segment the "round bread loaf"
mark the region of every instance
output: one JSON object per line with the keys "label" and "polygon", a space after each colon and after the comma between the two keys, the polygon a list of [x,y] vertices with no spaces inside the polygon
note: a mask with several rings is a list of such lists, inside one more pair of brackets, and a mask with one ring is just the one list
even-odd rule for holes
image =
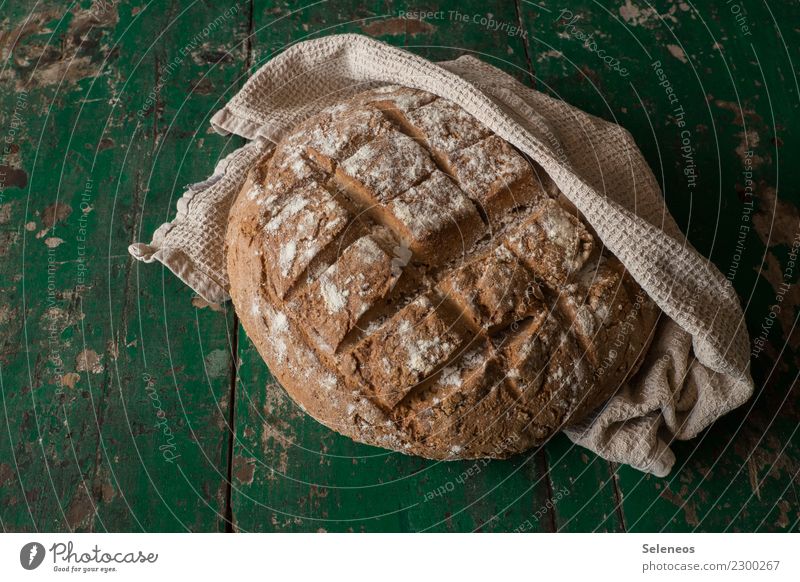
{"label": "round bread loaf", "polygon": [[616,258],[605,252],[591,230],[540,169],[454,103],[419,90],[391,86],[367,91],[307,119],[279,142],[270,157],[252,170],[231,211],[226,244],[231,296],[242,325],[277,379],[300,406],[323,424],[360,442],[436,459],[501,458],[542,443],[563,426],[580,421],[607,399],[635,371],[645,352],[659,312]]}

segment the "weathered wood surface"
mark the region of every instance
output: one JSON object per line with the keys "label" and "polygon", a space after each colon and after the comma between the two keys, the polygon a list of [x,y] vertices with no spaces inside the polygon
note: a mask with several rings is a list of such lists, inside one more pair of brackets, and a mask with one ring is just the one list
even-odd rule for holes
{"label": "weathered wood surface", "polygon": [[[573,3],[567,12],[554,2],[440,2],[423,7],[436,13],[424,21],[403,19],[401,12],[424,8],[407,2],[321,2],[304,9],[273,2],[106,2],[19,2],[0,5],[0,152],[0,397],[0,524],[4,531],[514,531],[791,531],[800,521],[798,409],[797,271],[787,272],[799,220],[796,164],[800,94],[793,65],[798,59],[800,6],[751,6],[745,16],[728,3],[712,9],[679,2]],[[754,339],[770,324],[766,347],[752,359],[757,392],[753,400],[690,442],[675,445],[678,463],[671,476],[661,480],[604,461],[558,437],[541,450],[506,461],[435,463],[352,443],[307,418],[274,382],[228,306],[207,306],[161,266],[135,264],[125,250],[170,216],[184,185],[207,177],[217,159],[243,142],[210,133],[207,120],[258,66],[292,42],[338,32],[362,32],[437,60],[472,53],[526,82],[631,130],[665,189],[666,202],[692,243],[730,277],[746,308],[747,325]],[[662,79],[676,91],[671,103]],[[743,172],[752,170],[752,195]],[[687,138],[691,156],[680,149]]]}

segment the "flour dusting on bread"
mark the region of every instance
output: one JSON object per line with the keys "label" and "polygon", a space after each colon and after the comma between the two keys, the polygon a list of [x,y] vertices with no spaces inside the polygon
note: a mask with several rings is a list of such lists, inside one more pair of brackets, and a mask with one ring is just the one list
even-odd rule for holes
{"label": "flour dusting on bread", "polygon": [[581,420],[603,403],[637,368],[647,347],[659,312],[617,260],[605,251],[581,216],[563,202],[543,171],[455,104],[423,91],[389,85],[361,93],[302,122],[276,146],[271,159],[250,176],[232,210],[227,240],[231,294],[243,325],[271,369],[294,399],[319,421],[359,441],[435,459],[504,457],[540,444],[564,426]]}

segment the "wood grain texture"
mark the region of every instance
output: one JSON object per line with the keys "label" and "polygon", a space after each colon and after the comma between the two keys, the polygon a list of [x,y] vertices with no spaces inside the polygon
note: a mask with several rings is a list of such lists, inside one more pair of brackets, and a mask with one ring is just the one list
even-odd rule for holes
{"label": "wood grain texture", "polygon": [[[232,312],[197,308],[187,288],[161,267],[144,268],[127,254],[127,244],[144,237],[173,212],[175,197],[186,183],[203,179],[229,143],[223,138],[206,134],[207,115],[217,107],[216,85],[225,88],[244,71],[240,56],[227,56],[227,67],[213,65],[245,37],[246,27],[225,27],[199,40],[185,22],[214,21],[219,9],[197,5],[181,16],[181,2],[135,7],[110,3],[78,6],[65,12],[63,6],[15,5],[12,22],[36,22],[7,41],[14,47],[4,83],[4,110],[11,111],[23,90],[28,93],[24,127],[16,136],[18,165],[28,175],[27,186],[3,191],[9,219],[5,222],[4,305],[10,308],[3,333],[2,518],[5,530],[129,530],[223,530],[228,450],[227,411],[230,384]],[[185,48],[182,63],[166,67]]]}
{"label": "wood grain texture", "polygon": [[[322,2],[301,10],[279,2],[151,2],[6,3],[2,8],[0,98],[0,525],[6,531],[797,531],[800,522],[798,400],[797,270],[789,272],[791,246],[800,226],[797,164],[800,99],[796,77],[799,7],[746,6],[747,18],[738,20],[726,3],[712,9],[681,2],[574,2],[567,8],[551,1],[483,2]],[[340,32],[361,32],[436,60],[472,53],[529,84],[606,119],[618,121],[633,134],[664,189],[667,204],[692,243],[727,275],[742,299],[752,339],[769,323],[765,347],[752,358],[757,396],[692,441],[674,445],[678,463],[669,478],[660,479],[605,462],[559,436],[543,449],[505,461],[437,463],[352,443],[308,418],[274,381],[227,306],[207,306],[164,268],[134,263],[125,249],[171,216],[184,185],[208,177],[217,159],[243,142],[208,132],[208,117],[242,85],[247,75],[293,42]],[[424,21],[404,18],[402,12],[423,9],[437,13]],[[745,170],[752,170],[752,197],[747,187]],[[670,102],[663,79],[676,91]]]}
{"label": "wood grain texture", "polygon": [[[797,528],[798,518],[797,360],[797,271],[789,274],[793,289],[779,303],[777,296],[792,239],[798,234],[797,193],[791,186],[798,170],[785,163],[797,149],[798,90],[791,64],[799,57],[789,38],[797,33],[780,24],[797,18],[797,9],[784,6],[776,22],[768,11],[749,6],[747,18],[738,20],[729,7],[691,9],[690,3],[619,3],[611,8],[588,2],[564,12],[561,6],[544,10],[522,1],[523,15],[532,28],[533,63],[541,82],[553,94],[605,119],[615,120],[632,133],[662,185],[668,207],[695,246],[727,276],[742,299],[751,338],[757,338],[774,305],[780,304],[780,321],[769,334],[769,347],[752,360],[757,397],[691,441],[674,445],[678,463],[667,480],[644,475],[627,467],[615,469],[626,529],[633,531],[786,531]],[[629,72],[626,77],[598,57],[599,50]],[[753,195],[748,196],[746,171],[752,171]],[[665,78],[675,92],[671,102],[663,82]]]}

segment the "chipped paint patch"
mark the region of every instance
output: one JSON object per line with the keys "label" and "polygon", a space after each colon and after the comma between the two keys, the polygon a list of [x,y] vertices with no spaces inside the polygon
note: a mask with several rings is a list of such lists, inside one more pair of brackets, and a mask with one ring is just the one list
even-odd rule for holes
{"label": "chipped paint patch", "polygon": [[800,334],[796,333],[786,336],[793,327],[796,307],[800,306],[800,286],[795,284],[785,288],[786,282],[782,266],[779,260],[773,253],[768,251],[765,257],[766,267],[760,269],[754,265],[754,270],[770,283],[777,296],[782,296],[780,310],[776,316],[781,327],[783,337],[793,350],[800,346]]}
{"label": "chipped paint patch", "polygon": [[26,188],[28,181],[28,174],[23,169],[0,164],[0,173],[3,177],[3,183],[5,187],[16,187],[22,189]]}
{"label": "chipped paint patch", "polygon": [[0,256],[5,256],[11,249],[14,246],[18,243],[19,239],[19,233],[16,231],[7,231],[0,234]]}
{"label": "chipped paint patch", "polygon": [[36,68],[29,81],[30,85],[37,87],[56,85],[62,85],[65,83],[75,83],[82,79],[91,77],[97,74],[97,68],[90,57],[85,56],[64,60],[60,60],[45,64]]}
{"label": "chipped paint patch", "polygon": [[0,325],[5,325],[9,323],[13,320],[17,318],[18,312],[16,308],[12,309],[7,303],[3,303],[0,307]]}
{"label": "chipped paint patch", "polygon": [[94,28],[109,28],[115,26],[119,21],[119,17],[117,9],[119,3],[115,1],[103,0],[94,0],[89,8],[76,10],[69,27],[70,32],[80,39],[83,40],[88,32]]}
{"label": "chipped paint patch", "polygon": [[104,367],[101,362],[101,356],[97,354],[94,350],[87,348],[78,354],[75,359],[76,372],[90,372],[94,374],[102,373]]}
{"label": "chipped paint patch", "polygon": [[76,385],[80,380],[81,376],[75,372],[70,372],[62,375],[61,378],[61,385],[70,389],[74,389]]}
{"label": "chipped paint patch", "polygon": [[684,63],[688,63],[688,59],[684,51],[680,46],[673,44],[667,44],[666,47],[672,56]]}
{"label": "chipped paint patch", "polygon": [[8,57],[21,42],[25,38],[34,34],[39,33],[46,23],[50,21],[61,17],[61,12],[57,9],[52,9],[41,12],[29,14],[24,18],[24,22],[18,26],[8,29],[7,32],[0,32],[0,54],[2,54],[3,60],[7,60]]}
{"label": "chipped paint patch", "polygon": [[[88,8],[74,10],[62,42],[57,49],[52,46],[33,43],[26,44],[19,42],[26,36],[51,32],[46,26],[48,22],[61,17],[60,13],[47,11],[31,15],[19,29],[19,34],[2,35],[0,38],[13,38],[15,42],[7,51],[13,53],[15,63],[22,68],[24,77],[17,80],[17,88],[27,90],[33,87],[75,85],[79,80],[95,76],[100,73],[106,59],[96,57],[106,57],[111,48],[105,46],[97,50],[104,29],[113,28],[119,21],[117,9],[119,2],[95,1]],[[0,42],[0,46],[7,46],[12,43]]]}
{"label": "chipped paint patch", "polygon": [[109,482],[101,483],[100,490],[100,496],[103,502],[107,503],[113,500],[116,495],[116,492],[113,486]]}
{"label": "chipped paint patch", "polygon": [[408,34],[412,36],[423,33],[429,33],[435,31],[436,27],[428,22],[419,19],[393,18],[371,22],[362,26],[362,30],[366,33],[373,36],[394,35]]}
{"label": "chipped paint patch", "polygon": [[718,107],[734,114],[733,124],[744,129],[734,135],[740,140],[735,151],[743,164],[752,168],[757,168],[767,161],[771,160],[769,155],[762,156],[756,154],[752,151],[760,145],[760,136],[756,128],[763,128],[763,118],[751,108],[734,102],[716,99],[712,102]]}
{"label": "chipped paint patch", "polygon": [[114,147],[115,143],[113,139],[107,137],[103,137],[99,142],[97,148],[98,152],[106,150]]}
{"label": "chipped paint patch", "polygon": [[253,483],[255,470],[255,458],[246,458],[239,456],[235,456],[233,460],[232,474],[240,483],[249,485]]}
{"label": "chipped paint patch", "polygon": [[661,497],[669,501],[682,509],[684,513],[686,524],[692,527],[696,527],[700,524],[698,516],[696,505],[693,501],[689,502],[685,501],[685,497],[689,492],[689,487],[683,484],[678,492],[672,491],[668,484],[660,494]]}
{"label": "chipped paint patch", "polygon": [[83,528],[88,526],[92,517],[95,512],[94,504],[84,485],[80,483],[69,505],[66,515],[67,522],[70,529]]}
{"label": "chipped paint patch", "polygon": [[563,57],[563,53],[560,51],[555,49],[552,49],[539,53],[536,60],[539,62],[549,58],[559,58]]}
{"label": "chipped paint patch", "polygon": [[50,249],[56,248],[60,245],[66,241],[58,237],[49,237],[44,240],[45,245]]}
{"label": "chipped paint patch", "polygon": [[735,135],[741,140],[735,149],[736,154],[745,166],[749,165],[752,168],[759,168],[765,161],[763,157],[754,153],[753,150],[759,146],[760,142],[760,135],[754,130],[750,130],[745,132],[739,132]]}
{"label": "chipped paint patch", "polygon": [[748,469],[750,460],[753,464],[753,471],[757,474],[761,486],[767,478],[778,479],[784,476],[796,475],[800,467],[786,452],[780,440],[775,436],[769,433],[765,434],[754,429],[746,429],[742,435],[734,443],[734,451],[743,459],[748,459]]}
{"label": "chipped paint patch", "polygon": [[262,426],[261,440],[263,448],[268,453],[266,463],[272,470],[266,479],[275,479],[275,472],[287,474],[289,464],[288,453],[296,441],[294,426],[289,422],[303,415],[299,408],[280,385],[276,383],[269,383],[266,387],[266,403],[263,410],[265,421]]}
{"label": "chipped paint patch", "polygon": [[759,123],[763,122],[763,118],[751,108],[741,106],[734,102],[717,99],[713,102],[717,107],[734,113],[733,124],[740,126],[745,126],[745,119],[749,122]]}
{"label": "chipped paint patch", "polygon": [[0,463],[0,486],[4,485],[8,482],[15,478],[15,474],[11,466],[5,463]]}
{"label": "chipped paint patch", "polygon": [[215,303],[209,302],[199,296],[196,296],[191,299],[191,303],[195,308],[200,309],[208,308],[216,312],[221,312],[225,310],[219,303]]}
{"label": "chipped paint patch", "polygon": [[619,9],[619,13],[625,22],[631,26],[641,26],[649,28],[654,28],[662,24],[662,20],[664,21],[668,20],[674,23],[679,22],[675,15],[677,8],[674,4],[665,14],[659,14],[657,10],[648,4],[647,7],[641,8],[630,0],[626,0],[624,4]]}
{"label": "chipped paint patch", "polygon": [[56,202],[46,207],[42,213],[42,224],[48,229],[61,222],[65,221],[72,214],[72,208],[68,205],[60,202]]}
{"label": "chipped paint patch", "polygon": [[0,207],[0,224],[6,224],[10,222],[12,205],[9,201],[9,203],[1,204]]}
{"label": "chipped paint patch", "polygon": [[228,351],[220,349],[215,349],[207,354],[205,361],[206,370],[210,378],[218,378],[227,375],[229,371],[230,355]]}
{"label": "chipped paint patch", "polygon": [[788,527],[790,523],[789,514],[791,506],[788,501],[784,500],[780,500],[776,505],[779,511],[779,515],[775,523],[779,528],[784,529]]}
{"label": "chipped paint patch", "polygon": [[758,471],[753,457],[750,457],[747,462],[748,470],[748,475],[751,489],[758,499],[761,500],[760,483],[758,479]]}
{"label": "chipped paint patch", "polygon": [[106,351],[108,355],[110,360],[115,361],[119,358],[119,348],[117,342],[114,340],[108,340],[106,346]]}
{"label": "chipped paint patch", "polygon": [[754,229],[765,246],[772,247],[779,245],[791,246],[792,242],[800,228],[800,212],[796,206],[777,197],[777,192],[774,187],[761,183],[756,192],[756,197],[759,202],[759,209],[753,216]]}

